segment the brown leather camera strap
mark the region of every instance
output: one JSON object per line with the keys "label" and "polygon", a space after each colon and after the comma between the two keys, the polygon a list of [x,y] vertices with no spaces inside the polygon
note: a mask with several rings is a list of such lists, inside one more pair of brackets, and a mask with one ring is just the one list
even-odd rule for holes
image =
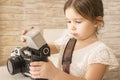
{"label": "brown leather camera strap", "polygon": [[72,60],[72,55],[76,41],[76,39],[72,38],[68,41],[68,42],[65,48],[62,59],[62,63],[63,71],[69,74],[70,65]]}

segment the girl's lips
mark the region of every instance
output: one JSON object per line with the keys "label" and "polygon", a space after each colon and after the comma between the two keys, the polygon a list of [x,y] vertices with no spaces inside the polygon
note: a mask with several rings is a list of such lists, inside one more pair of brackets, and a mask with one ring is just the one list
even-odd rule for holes
{"label": "girl's lips", "polygon": [[70,34],[76,35],[78,33],[74,32],[70,32]]}
{"label": "girl's lips", "polygon": [[77,35],[77,33],[71,32],[70,31],[70,35],[74,35],[73,36]]}

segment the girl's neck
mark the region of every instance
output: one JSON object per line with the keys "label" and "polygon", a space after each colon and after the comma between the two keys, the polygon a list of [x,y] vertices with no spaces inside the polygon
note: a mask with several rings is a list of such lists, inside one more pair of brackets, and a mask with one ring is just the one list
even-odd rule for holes
{"label": "girl's neck", "polygon": [[77,40],[75,48],[77,51],[77,49],[81,49],[97,41],[98,41],[98,39],[96,35],[94,36],[87,38],[89,39],[81,40]]}

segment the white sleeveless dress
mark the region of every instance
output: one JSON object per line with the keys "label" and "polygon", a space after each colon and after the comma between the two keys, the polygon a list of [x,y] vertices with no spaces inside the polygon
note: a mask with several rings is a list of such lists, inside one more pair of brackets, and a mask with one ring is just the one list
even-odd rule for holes
{"label": "white sleeveless dress", "polygon": [[[86,47],[85,48],[74,51],[72,57],[72,63],[70,65],[70,74],[71,74],[78,77],[83,77],[86,73],[88,66],[88,65],[96,63],[98,63],[110,66],[108,68],[108,70],[111,69],[117,68],[119,64],[118,63],[114,53],[113,52],[109,47],[102,42],[101,41],[97,41],[93,43]],[[60,49],[60,57],[59,63],[58,65],[60,66],[58,67],[62,69],[61,64],[62,57],[65,46],[67,42],[71,37],[67,35],[68,36],[65,36],[59,39],[54,42],[57,48]]]}

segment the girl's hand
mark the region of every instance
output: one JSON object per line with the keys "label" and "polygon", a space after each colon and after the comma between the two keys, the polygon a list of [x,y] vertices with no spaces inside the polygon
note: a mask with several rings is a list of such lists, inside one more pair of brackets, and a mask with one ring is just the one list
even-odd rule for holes
{"label": "girl's hand", "polygon": [[32,78],[44,78],[50,80],[54,79],[54,78],[58,72],[59,70],[54,66],[52,62],[48,61],[50,62],[45,62],[41,61],[39,62],[31,62],[30,65],[30,72],[32,76]]}
{"label": "girl's hand", "polygon": [[[20,41],[24,43],[27,41],[22,37],[22,36],[26,34],[29,30],[23,30],[21,34],[23,34],[21,36],[21,40]],[[33,27],[31,27],[30,30],[35,28]]]}

